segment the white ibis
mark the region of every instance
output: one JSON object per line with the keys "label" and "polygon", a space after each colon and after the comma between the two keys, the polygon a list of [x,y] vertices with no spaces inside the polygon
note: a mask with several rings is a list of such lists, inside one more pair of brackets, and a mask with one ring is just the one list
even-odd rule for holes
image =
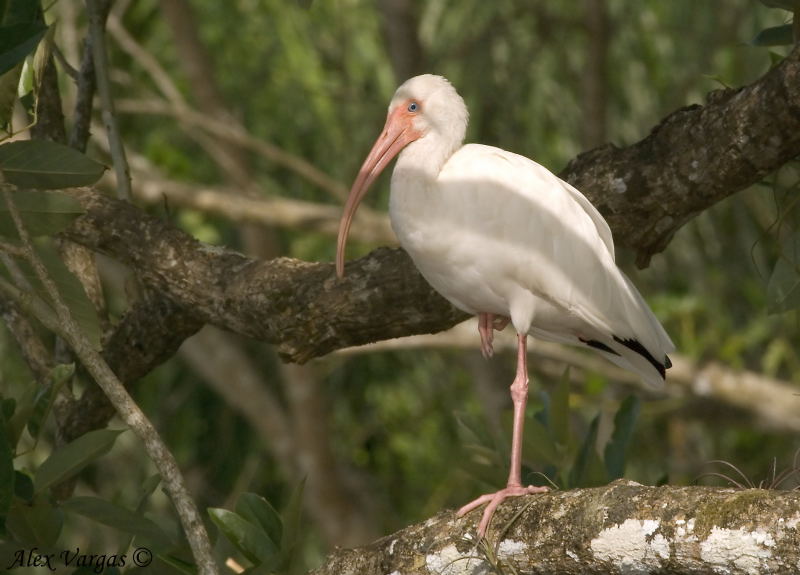
{"label": "white ibis", "polygon": [[506,497],[542,492],[547,488],[521,484],[522,434],[528,389],[525,340],[529,334],[542,339],[591,348],[614,363],[635,373],[651,386],[662,386],[674,344],[634,286],[616,265],[612,233],[600,213],[578,190],[528,158],[491,146],[464,143],[469,114],[461,97],[444,77],[426,74],[409,79],[397,89],[390,103],[385,126],[361,168],[348,197],[339,228],[336,264],[337,276],[343,277],[345,242],[356,207],[382,170],[399,154],[391,179],[390,220],[400,242],[430,285],[455,306],[478,317],[482,353],[491,357],[493,329],[503,329],[510,319],[518,337],[517,372],[510,389],[514,408],[510,471],[506,487],[467,504],[458,511],[459,517],[487,502],[478,530],[479,537],[485,536],[494,511]]}

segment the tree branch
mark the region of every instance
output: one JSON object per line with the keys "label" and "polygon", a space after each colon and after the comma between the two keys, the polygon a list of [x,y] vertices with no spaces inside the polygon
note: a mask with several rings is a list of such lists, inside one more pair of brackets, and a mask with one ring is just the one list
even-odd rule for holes
{"label": "tree branch", "polygon": [[692,218],[719,201],[753,184],[800,154],[800,46],[796,46],[786,58],[754,83],[742,88],[721,90],[711,93],[705,106],[696,105],[680,109],[666,118],[643,140],[624,148],[608,145],[579,155],[559,175],[581,190],[604,215],[613,231],[616,243],[633,248],[637,255],[637,266],[646,267],[652,255],[665,249],[675,232]]}
{"label": "tree branch", "polygon": [[[162,294],[146,293],[124,316],[107,339],[102,353],[103,358],[127,388],[131,384],[174,355],[183,342],[199,330],[204,324],[193,315],[177,305]],[[59,433],[64,442],[68,442],[92,430],[104,427],[116,411],[100,387],[88,386],[82,395],[59,418]]]}
{"label": "tree branch", "polygon": [[439,331],[467,318],[431,289],[419,274],[406,254],[398,249],[379,249],[349,268],[345,281],[336,281],[332,264],[303,262],[286,258],[263,261],[253,260],[233,251],[206,246],[182,232],[134,207],[89,189],[73,189],[69,192],[80,201],[86,211],[66,233],[69,238],[126,263],[146,285],[162,292],[180,306],[194,311],[198,319],[250,337],[276,344],[285,359],[301,363],[339,348],[413,333]]}
{"label": "tree branch", "polygon": [[671,573],[694,574],[716,573],[739,574],[793,572],[800,559],[800,493],[793,491],[744,490],[706,487],[648,487],[620,479],[604,487],[556,492],[507,500],[497,511],[490,530],[488,549],[475,544],[474,533],[480,511],[459,519],[450,510],[358,549],[337,549],[311,575],[354,573],[362,575],[384,575],[388,573],[454,575],[464,573],[547,573],[572,574]]}
{"label": "tree branch", "polygon": [[124,147],[119,133],[119,129],[114,110],[114,102],[112,97],[110,80],[108,74],[109,69],[105,38],[106,38],[105,24],[111,0],[86,0],[89,19],[89,41],[92,51],[92,57],[95,71],[97,91],[102,105],[102,117],[107,130],[115,174],[117,182],[117,194],[120,199],[129,200],[131,196],[131,182]]}

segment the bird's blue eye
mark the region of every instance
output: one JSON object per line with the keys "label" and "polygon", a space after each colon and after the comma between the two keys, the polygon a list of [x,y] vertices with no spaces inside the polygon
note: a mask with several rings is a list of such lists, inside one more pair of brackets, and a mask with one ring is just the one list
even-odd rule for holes
{"label": "bird's blue eye", "polygon": [[419,106],[418,105],[416,102],[411,102],[408,106],[408,111],[413,113],[414,112],[418,111]]}

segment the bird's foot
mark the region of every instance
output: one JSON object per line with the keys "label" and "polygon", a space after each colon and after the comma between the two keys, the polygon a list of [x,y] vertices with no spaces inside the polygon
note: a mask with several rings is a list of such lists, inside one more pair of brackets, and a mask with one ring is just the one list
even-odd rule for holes
{"label": "bird's foot", "polygon": [[493,356],[493,331],[501,331],[507,326],[510,321],[509,317],[499,316],[489,313],[478,313],[479,330],[481,341],[481,351],[483,356],[488,359]]}
{"label": "bird's foot", "polygon": [[534,486],[510,485],[505,488],[493,493],[483,495],[460,508],[457,512],[457,517],[461,517],[484,504],[488,503],[484,511],[480,522],[478,526],[477,533],[479,540],[485,537],[492,518],[495,511],[506,498],[511,497],[548,492],[550,488],[543,486]]}

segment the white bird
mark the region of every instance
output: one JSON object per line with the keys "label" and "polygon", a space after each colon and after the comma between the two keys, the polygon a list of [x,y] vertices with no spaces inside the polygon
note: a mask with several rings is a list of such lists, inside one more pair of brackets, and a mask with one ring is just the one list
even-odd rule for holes
{"label": "white bird", "polygon": [[674,345],[635,287],[616,265],[612,233],[599,211],[576,189],[530,159],[498,148],[479,144],[463,144],[469,117],[465,103],[445,77],[427,74],[408,79],[393,95],[384,129],[361,168],[348,197],[339,228],[336,264],[337,276],[343,277],[345,241],[357,206],[381,171],[399,154],[391,179],[390,222],[401,244],[430,285],[455,306],[479,317],[481,348],[485,356],[491,356],[493,329],[502,329],[510,319],[518,338],[517,374],[510,388],[514,407],[511,465],[506,488],[481,497],[459,509],[459,517],[484,503],[488,503],[478,528],[479,538],[485,535],[494,510],[506,497],[546,491],[543,487],[524,486],[521,481],[522,434],[528,389],[526,339],[528,334],[545,340],[590,347],[614,363],[637,374],[649,385],[662,386]]}

